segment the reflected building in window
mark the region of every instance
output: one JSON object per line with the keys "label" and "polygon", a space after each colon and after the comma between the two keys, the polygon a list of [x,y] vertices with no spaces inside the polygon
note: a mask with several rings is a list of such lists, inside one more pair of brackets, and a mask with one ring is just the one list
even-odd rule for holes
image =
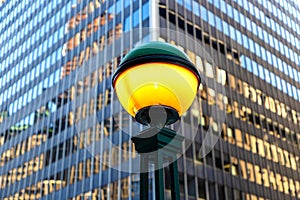
{"label": "reflected building in window", "polygon": [[[181,199],[247,199],[251,200],[276,199],[300,199],[300,126],[300,36],[300,10],[296,1],[270,0],[169,0],[71,0],[32,1],[2,0],[0,4],[0,41],[1,45],[0,96],[0,199],[139,199],[139,174],[133,169],[138,163],[138,156],[130,138],[144,128],[138,125],[120,106],[111,86],[111,76],[127,52],[140,43],[152,40],[166,41],[184,50],[205,78],[208,87],[200,86],[197,99],[202,108],[192,107],[181,120],[182,123],[197,123],[198,133],[179,160],[179,175]],[[213,149],[204,158],[199,154],[204,138],[204,132],[210,129],[216,133],[220,133],[220,137]],[[219,124],[217,118],[209,112],[214,106],[226,114],[226,119]],[[150,173],[149,181],[150,187],[149,197],[154,199],[154,174]],[[166,197],[170,199],[170,184],[166,168]],[[201,46],[207,52],[209,59],[196,49]],[[189,135],[189,129],[183,129],[182,134]],[[221,93],[217,88],[225,88]]]}

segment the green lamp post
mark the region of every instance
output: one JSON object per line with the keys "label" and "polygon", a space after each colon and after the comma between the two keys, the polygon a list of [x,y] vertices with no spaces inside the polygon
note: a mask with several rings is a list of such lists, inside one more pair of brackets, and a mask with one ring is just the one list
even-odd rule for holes
{"label": "green lamp post", "polygon": [[181,150],[181,144],[184,138],[173,130],[164,127],[174,123],[189,109],[196,95],[199,85],[201,81],[200,74],[186,54],[172,45],[162,42],[150,42],[134,49],[126,55],[113,75],[112,80],[112,84],[119,100],[124,109],[140,123],[144,125],[150,125],[150,128],[143,131],[131,139],[135,145],[136,149],[140,155],[140,199],[148,199],[148,163],[151,162],[155,164],[155,187],[156,199],[164,199],[164,185],[163,164],[166,159],[172,162],[169,166],[171,179],[171,193],[172,199],[179,200],[180,194],[176,156]]}

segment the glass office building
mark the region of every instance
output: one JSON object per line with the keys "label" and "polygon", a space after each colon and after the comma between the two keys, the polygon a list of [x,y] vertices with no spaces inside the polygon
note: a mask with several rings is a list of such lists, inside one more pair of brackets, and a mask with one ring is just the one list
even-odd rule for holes
{"label": "glass office building", "polygon": [[[146,127],[138,126],[120,106],[111,86],[111,76],[125,54],[139,43],[154,40],[166,41],[184,50],[206,79],[208,88],[201,87],[197,98],[203,109],[192,108],[181,121],[195,120],[200,132],[179,160],[179,175],[181,199],[244,199],[248,200],[277,199],[296,199],[300,198],[300,51],[300,10],[296,1],[290,0],[106,0],[34,1],[2,0],[0,5],[0,195],[1,199],[139,199],[139,175],[135,169],[138,164],[138,156],[129,137]],[[203,133],[210,125],[215,132],[220,132],[220,138],[212,150],[204,157],[198,156],[203,140]],[[220,124],[208,110],[214,106],[226,113],[226,120]],[[150,188],[149,197],[154,198],[153,172],[149,175]],[[197,45],[201,45],[212,58],[207,58],[196,51]],[[166,197],[170,198],[170,183],[165,169]],[[215,90],[218,86],[225,88],[225,94]],[[184,129],[182,135],[188,135],[189,129]],[[105,141],[112,141],[108,146]]]}

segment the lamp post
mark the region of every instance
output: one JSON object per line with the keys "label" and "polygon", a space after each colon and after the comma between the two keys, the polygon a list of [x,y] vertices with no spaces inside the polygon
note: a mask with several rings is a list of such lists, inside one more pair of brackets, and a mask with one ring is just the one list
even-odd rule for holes
{"label": "lamp post", "polygon": [[150,125],[150,127],[131,139],[134,143],[137,151],[140,155],[140,199],[148,199],[148,163],[151,162],[155,164],[155,189],[156,199],[160,200],[164,199],[164,183],[163,166],[164,160],[175,161],[169,164],[171,180],[171,193],[172,199],[180,199],[180,193],[176,155],[181,151],[181,144],[184,138],[173,130],[164,127],[174,123],[188,110],[196,95],[201,79],[198,71],[186,54],[174,46],[167,43],[159,42],[150,42],[134,49],[126,55],[113,75],[112,82],[115,91],[121,104],[128,113],[136,119],[136,121],[144,125]]}

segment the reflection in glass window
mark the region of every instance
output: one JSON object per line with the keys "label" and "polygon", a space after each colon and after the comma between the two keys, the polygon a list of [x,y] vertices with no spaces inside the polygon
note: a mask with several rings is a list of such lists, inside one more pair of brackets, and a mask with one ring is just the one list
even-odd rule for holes
{"label": "reflection in glass window", "polygon": [[214,77],[214,74],[212,65],[210,63],[206,62],[205,64],[207,65],[205,65],[206,75],[207,77],[212,78]]}
{"label": "reflection in glass window", "polygon": [[217,82],[223,85],[225,85],[226,81],[226,74],[225,70],[218,68],[217,69]]}
{"label": "reflection in glass window", "polygon": [[201,72],[205,71],[203,69],[203,64],[202,59],[198,56],[196,56],[196,66],[200,72]]}

